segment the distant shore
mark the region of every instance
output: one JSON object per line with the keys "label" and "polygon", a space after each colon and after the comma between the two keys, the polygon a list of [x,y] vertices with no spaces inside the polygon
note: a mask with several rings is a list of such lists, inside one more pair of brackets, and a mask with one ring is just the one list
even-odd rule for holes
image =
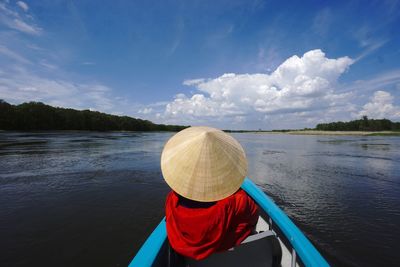
{"label": "distant shore", "polygon": [[230,131],[228,132],[237,133],[245,133],[268,134],[279,134],[302,135],[324,135],[345,136],[400,136],[400,131],[331,131],[309,130],[299,130],[283,131],[279,131],[275,130],[273,131]]}
{"label": "distant shore", "polygon": [[330,131],[310,130],[302,130],[298,131],[291,131],[287,133],[289,134],[302,135],[346,135],[365,136],[400,136],[400,132],[398,131]]}
{"label": "distant shore", "polygon": [[[331,131],[309,130],[291,130],[289,131],[285,130],[279,131],[281,130],[262,131],[242,130],[224,130],[225,132],[232,133],[241,133],[264,134],[278,134],[301,135],[306,135],[341,136],[400,136],[400,131]],[[69,133],[82,132],[144,132],[142,131],[126,131],[122,130],[112,131],[104,131],[82,130],[50,130],[28,131],[8,130],[4,130],[0,129],[0,133],[13,132],[30,132],[34,133],[53,132]],[[144,131],[147,132],[169,132],[167,131]],[[168,131],[171,132],[178,132],[176,131]]]}

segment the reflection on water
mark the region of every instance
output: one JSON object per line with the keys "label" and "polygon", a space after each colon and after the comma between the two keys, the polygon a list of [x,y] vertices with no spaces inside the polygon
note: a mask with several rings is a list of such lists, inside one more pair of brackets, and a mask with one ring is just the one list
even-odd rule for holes
{"label": "reflection on water", "polygon": [[[0,266],[53,265],[125,266],[163,215],[164,197],[169,190],[162,178],[159,164],[161,149],[172,133],[127,133],[54,132],[50,133],[0,133]],[[400,236],[400,137],[338,137],[255,134],[233,134],[245,148],[249,161],[249,176],[276,201],[316,245],[333,265],[348,266],[395,266],[400,261],[399,246],[396,238]]]}
{"label": "reflection on water", "polygon": [[[236,136],[245,146],[250,158],[250,175],[287,212],[318,247],[322,248],[330,261],[339,265],[358,266],[395,266],[400,260],[395,251],[400,248],[395,237],[400,235],[400,138],[378,138],[302,136],[279,135],[256,138],[248,135]],[[266,148],[270,150],[278,150],[285,153],[263,153]]]}

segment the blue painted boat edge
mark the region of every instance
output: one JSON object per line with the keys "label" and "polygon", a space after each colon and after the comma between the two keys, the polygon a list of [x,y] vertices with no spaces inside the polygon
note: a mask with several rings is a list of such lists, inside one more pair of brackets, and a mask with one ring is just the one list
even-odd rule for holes
{"label": "blue painted boat edge", "polygon": [[147,239],[128,266],[129,267],[144,267],[151,266],[155,260],[162,246],[166,240],[167,236],[166,229],[166,223],[164,217],[159,224]]}
{"label": "blue painted boat edge", "polygon": [[327,262],[318,251],[299,229],[283,211],[256,185],[248,178],[246,177],[242,185],[242,189],[246,191],[263,210],[270,216],[273,221],[280,229],[284,234],[290,242],[296,251],[297,255],[301,258],[302,262],[307,266],[318,267],[330,266]]}
{"label": "blue painted boat edge", "polygon": [[[276,225],[280,228],[295,249],[298,255],[306,266],[319,267],[330,266],[311,243],[290,219],[262,190],[249,179],[246,177],[241,187],[242,187],[271,218]],[[167,237],[165,218],[163,218],[159,224],[147,239],[129,265],[129,267],[143,267],[152,266],[159,252]]]}

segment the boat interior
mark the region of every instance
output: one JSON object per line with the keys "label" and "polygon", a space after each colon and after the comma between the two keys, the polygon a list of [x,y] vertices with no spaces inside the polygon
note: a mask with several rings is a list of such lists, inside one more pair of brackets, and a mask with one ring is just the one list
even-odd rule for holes
{"label": "boat interior", "polygon": [[284,235],[280,235],[280,230],[273,227],[272,222],[264,212],[259,217],[254,233],[246,238],[240,245],[223,252],[213,254],[204,260],[196,260],[184,257],[175,252],[170,246],[167,239],[164,243],[152,266],[158,266],[179,267],[183,266],[204,267],[237,266],[249,266],[288,267],[305,266],[296,257],[294,250],[292,249],[288,240],[285,240]]}

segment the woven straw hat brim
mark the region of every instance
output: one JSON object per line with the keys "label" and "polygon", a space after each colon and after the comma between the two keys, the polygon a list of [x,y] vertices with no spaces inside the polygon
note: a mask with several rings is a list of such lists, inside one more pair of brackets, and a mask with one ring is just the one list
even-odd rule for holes
{"label": "woven straw hat brim", "polygon": [[179,132],[172,137],[166,144],[161,156],[161,167],[163,176],[168,185],[177,193],[189,199],[204,202],[216,201],[228,197],[237,191],[240,187],[247,173],[247,161],[245,153],[240,144],[231,136],[218,129],[207,127],[190,127]]}

